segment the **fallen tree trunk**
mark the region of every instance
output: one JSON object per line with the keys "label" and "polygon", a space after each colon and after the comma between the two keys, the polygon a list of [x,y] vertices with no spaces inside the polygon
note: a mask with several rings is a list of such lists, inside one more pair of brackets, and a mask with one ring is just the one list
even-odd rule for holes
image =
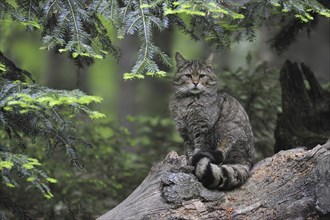
{"label": "fallen tree trunk", "polygon": [[204,188],[192,173],[192,167],[188,166],[184,156],[179,156],[174,152],[169,153],[165,160],[154,165],[149,174],[137,189],[125,200],[116,207],[98,218],[99,220],[156,219],[185,219],[189,220],[200,219],[259,219],[263,220],[270,219],[290,219],[294,218],[311,219],[330,218],[330,142],[322,146],[320,144],[311,150],[300,148],[280,152],[275,155],[260,162],[253,168],[251,177],[244,185],[235,190],[223,192]]}

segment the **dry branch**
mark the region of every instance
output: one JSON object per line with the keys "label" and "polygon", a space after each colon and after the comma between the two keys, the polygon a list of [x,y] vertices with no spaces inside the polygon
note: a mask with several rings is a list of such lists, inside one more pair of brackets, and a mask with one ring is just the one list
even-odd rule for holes
{"label": "dry branch", "polygon": [[198,181],[195,176],[191,174],[192,168],[188,166],[184,156],[179,156],[174,152],[169,153],[165,160],[154,165],[149,174],[141,184],[129,197],[116,207],[100,217],[99,220],[157,219],[185,219],[189,220],[200,219],[259,219],[263,220],[272,219],[290,219],[294,218],[305,219],[317,219],[330,217],[330,142],[322,146],[320,144],[311,150],[300,148],[280,152],[269,158],[263,160],[254,166],[251,177],[244,185],[235,190],[223,192],[205,189]]}

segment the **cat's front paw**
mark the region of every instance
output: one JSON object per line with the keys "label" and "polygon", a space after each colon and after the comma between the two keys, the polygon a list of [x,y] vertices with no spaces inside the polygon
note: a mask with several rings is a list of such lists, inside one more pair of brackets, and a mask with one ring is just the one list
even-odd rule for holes
{"label": "cat's front paw", "polygon": [[206,151],[200,151],[197,153],[193,155],[191,162],[193,166],[196,166],[199,161],[204,158],[208,158],[209,159],[211,163],[216,164],[221,164],[223,162],[224,158],[222,152],[218,150],[212,151],[214,150],[210,150]]}

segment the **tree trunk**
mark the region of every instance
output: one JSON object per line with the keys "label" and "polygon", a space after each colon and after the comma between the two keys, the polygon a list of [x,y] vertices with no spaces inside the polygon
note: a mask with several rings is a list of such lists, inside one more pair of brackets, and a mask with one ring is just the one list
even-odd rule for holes
{"label": "tree trunk", "polygon": [[301,69],[297,63],[286,61],[281,70],[280,74],[280,78],[282,93],[282,113],[278,114],[278,118],[275,133],[275,153],[281,150],[285,150],[289,149],[293,146],[305,146],[310,149],[320,143],[325,143],[330,136],[330,93],[322,89],[311,70],[305,65],[301,63]]}
{"label": "tree trunk", "polygon": [[114,220],[143,219],[185,219],[189,220],[200,219],[259,219],[263,220],[272,219],[323,219],[330,217],[330,142],[322,146],[320,144],[311,150],[300,148],[280,152],[273,156],[260,161],[252,170],[251,178],[240,188],[230,191],[206,190],[191,172],[193,167],[188,166],[184,156],[178,156],[174,151],[168,154],[165,160],[154,165],[149,174],[141,184],[129,197],[116,207],[97,219],[101,220],[116,219]]}

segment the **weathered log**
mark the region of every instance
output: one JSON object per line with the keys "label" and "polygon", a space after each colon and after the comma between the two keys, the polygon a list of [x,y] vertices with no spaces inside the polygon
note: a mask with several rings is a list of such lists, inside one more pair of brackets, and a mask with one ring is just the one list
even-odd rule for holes
{"label": "weathered log", "polygon": [[287,150],[294,146],[304,146],[310,149],[320,143],[324,143],[330,136],[330,93],[322,88],[315,77],[313,73],[307,66],[302,63],[300,66],[296,63],[286,61],[281,70],[280,74],[280,78],[282,94],[282,113],[278,114],[277,124],[275,131],[275,153],[281,150]]}
{"label": "weathered log", "polygon": [[98,218],[99,220],[158,219],[245,219],[290,219],[294,218],[303,219],[317,219],[330,217],[330,142],[322,146],[320,144],[311,150],[300,148],[280,152],[269,158],[264,159],[254,166],[251,176],[245,184],[235,190],[223,192],[204,188],[192,173],[192,167],[188,166],[184,156],[179,156],[174,152],[169,153],[165,160],[154,165],[149,174],[137,189],[125,200],[116,207]]}

